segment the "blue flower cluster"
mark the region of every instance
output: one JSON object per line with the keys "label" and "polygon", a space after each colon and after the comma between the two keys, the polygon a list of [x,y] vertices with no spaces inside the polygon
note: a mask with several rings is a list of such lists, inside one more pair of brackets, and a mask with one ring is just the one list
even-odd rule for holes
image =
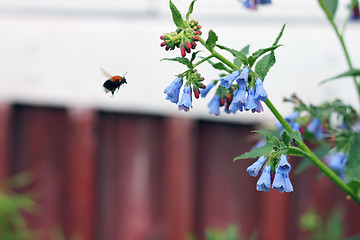
{"label": "blue flower cluster", "polygon": [[257,5],[263,5],[270,4],[273,2],[270,0],[241,0],[243,3],[244,7],[246,7],[246,8],[255,10],[257,7]]}
{"label": "blue flower cluster", "polygon": [[319,119],[315,117],[309,124],[306,129],[308,132],[312,133],[317,140],[323,139],[324,135],[324,131],[320,121]]}
{"label": "blue flower cluster", "polygon": [[345,181],[345,165],[348,159],[348,154],[341,151],[335,151],[329,154],[325,157],[325,161],[330,168],[344,181]]}
{"label": "blue flower cluster", "polygon": [[[268,192],[272,186],[273,189],[278,190],[282,193],[285,192],[293,192],[293,187],[290,181],[289,177],[289,173],[291,169],[291,165],[288,163],[286,155],[281,155],[280,159],[276,165],[275,170],[275,175],[272,182],[271,178],[272,172],[270,160],[263,168],[262,173],[257,183],[257,191],[263,191]],[[251,176],[256,177],[264,164],[266,160],[266,156],[261,156],[257,161],[247,168],[247,171]]]}
{"label": "blue flower cluster", "polygon": [[350,16],[350,20],[354,21],[357,20],[357,21],[360,20],[360,16],[359,3],[356,3],[356,4],[353,9]]}
{"label": "blue flower cluster", "polygon": [[174,81],[163,91],[166,95],[166,100],[170,100],[171,102],[176,104],[179,102],[178,109],[180,110],[184,110],[185,112],[189,111],[190,108],[192,108],[192,98],[191,93],[192,95],[192,90],[190,85],[185,85],[184,87],[183,94],[180,100],[180,102],[179,99],[180,90],[183,84],[183,80],[179,77],[176,77]]}
{"label": "blue flower cluster", "polygon": [[[243,110],[247,111],[251,110],[253,112],[263,112],[263,107],[260,101],[265,101],[268,96],[263,86],[263,82],[260,78],[256,78],[256,80],[249,80],[249,68],[245,66],[241,71],[237,70],[226,76],[220,79],[220,86],[229,91],[231,94],[225,98],[227,103],[225,109],[225,113],[236,113],[238,110],[242,112]],[[219,107],[225,104],[221,102],[222,100],[222,93],[220,88],[220,91],[217,91],[212,99],[208,105],[210,114],[220,115]],[[206,89],[200,89],[201,96],[205,97],[211,88],[215,87],[215,83],[210,83]]]}

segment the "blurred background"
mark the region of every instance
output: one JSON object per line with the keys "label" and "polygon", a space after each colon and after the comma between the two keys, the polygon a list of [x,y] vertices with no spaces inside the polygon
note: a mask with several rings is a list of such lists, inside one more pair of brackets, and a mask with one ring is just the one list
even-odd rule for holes
{"label": "blurred background", "polygon": [[[314,168],[291,176],[295,192],[288,194],[281,194],[275,191],[264,193],[256,192],[255,185],[257,180],[248,176],[246,170],[253,160],[232,162],[233,158],[250,149],[258,140],[250,131],[260,125],[271,125],[276,121],[267,108],[263,114],[244,113],[233,115],[209,116],[207,108],[208,99],[195,100],[189,113],[178,112],[177,106],[165,100],[163,91],[184,67],[172,62],[160,62],[161,58],[179,56],[179,51],[165,52],[160,46],[160,35],[175,30],[166,0],[145,0],[129,1],[117,0],[89,1],[31,0],[1,0],[0,7],[0,173],[1,182],[0,209],[3,213],[0,222],[1,239],[185,239],[194,235],[198,239],[205,239],[205,229],[214,228],[224,229],[233,224],[246,240],[256,232],[258,239],[299,239],[307,234],[300,218],[310,209],[316,211],[321,219],[327,219],[335,209],[340,209],[344,236],[357,235],[360,209],[325,178],[318,179],[319,172]],[[276,0],[269,6],[260,6],[257,11],[249,11],[237,0],[198,0],[193,16],[203,27],[203,37],[207,37],[208,30],[213,29],[219,37],[219,43],[239,50],[250,43],[250,52],[271,45],[284,23],[288,24],[280,42],[283,46],[276,51],[277,63],[270,71],[264,84],[271,100],[285,116],[291,112],[292,106],[281,99],[295,93],[306,102],[318,103],[322,100],[340,98],[350,104],[357,104],[357,97],[351,81],[346,79],[331,82],[319,87],[318,82],[348,70],[345,59],[335,36],[315,0],[292,1]],[[355,66],[360,64],[360,23],[353,22],[348,25],[345,39]],[[99,70],[100,66],[113,75],[126,75],[128,84],[112,97],[104,92],[102,85],[106,79]],[[218,72],[205,65],[198,68],[206,84],[218,77]],[[348,1],[339,1],[337,20],[341,23],[346,16]],[[182,12],[186,12],[190,1],[173,1]],[[32,235],[14,234],[30,230]]]}

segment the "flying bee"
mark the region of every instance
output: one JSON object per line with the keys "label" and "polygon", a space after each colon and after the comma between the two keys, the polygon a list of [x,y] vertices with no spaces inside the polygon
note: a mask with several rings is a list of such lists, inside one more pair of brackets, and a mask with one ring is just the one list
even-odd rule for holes
{"label": "flying bee", "polygon": [[103,86],[105,90],[106,93],[111,92],[112,94],[113,95],[117,88],[117,90],[119,90],[120,86],[125,83],[127,84],[125,77],[126,73],[125,73],[123,77],[119,76],[120,75],[113,76],[108,73],[108,72],[101,68],[100,69],[105,76],[109,79],[104,82]]}

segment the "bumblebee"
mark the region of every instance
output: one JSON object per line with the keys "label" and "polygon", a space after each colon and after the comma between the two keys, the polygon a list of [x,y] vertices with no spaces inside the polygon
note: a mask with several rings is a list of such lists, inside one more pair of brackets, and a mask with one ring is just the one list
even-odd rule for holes
{"label": "bumblebee", "polygon": [[118,75],[114,76],[110,75],[108,72],[101,68],[100,69],[105,76],[109,79],[104,82],[103,86],[105,90],[106,93],[111,92],[113,96],[116,89],[119,90],[120,86],[125,83],[127,84],[125,77],[126,74],[122,77]]}

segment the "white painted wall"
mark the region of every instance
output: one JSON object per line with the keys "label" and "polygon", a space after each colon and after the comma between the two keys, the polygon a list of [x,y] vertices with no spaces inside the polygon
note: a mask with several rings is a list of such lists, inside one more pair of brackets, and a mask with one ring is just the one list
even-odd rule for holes
{"label": "white painted wall", "polygon": [[[159,62],[160,58],[178,56],[179,52],[165,52],[160,46],[160,35],[174,30],[167,0],[139,0],[135,1],[113,0],[98,1],[72,0],[63,1],[53,0],[14,1],[10,0],[1,0],[0,8],[0,102],[27,102],[35,104],[47,104],[76,107],[91,107],[119,111],[142,112],[219,120],[242,121],[260,120],[273,123],[274,119],[267,108],[263,114],[240,113],[230,116],[223,114],[219,117],[207,115],[207,104],[210,98],[193,101],[194,108],[188,113],[178,112],[177,107],[165,99],[163,89],[173,80],[174,75],[184,70],[181,65],[171,62]],[[336,38],[315,0],[294,1],[290,0],[273,0],[274,4],[261,7],[255,13],[245,9],[237,0],[198,0],[193,17],[200,21],[205,37],[210,27],[218,34],[220,44],[239,49],[250,43],[253,50],[268,46],[272,43],[283,23],[287,23],[287,28],[281,42],[284,46],[277,51],[277,64],[269,73],[264,84],[273,103],[285,114],[291,112],[291,105],[282,103],[282,98],[295,92],[306,101],[316,103],[322,100],[340,97],[348,103],[357,103],[358,100],[351,80],[340,80],[318,87],[318,82],[348,69],[346,63]],[[104,93],[102,86],[104,79],[98,67],[102,67],[114,75],[127,72],[128,83],[113,98]],[[355,66],[360,67],[360,23],[351,23],[348,27],[348,34],[346,38]],[[197,69],[209,81],[217,77],[217,72],[206,66],[202,66]],[[341,22],[345,15],[347,1],[340,1],[337,19]],[[190,1],[173,1],[184,13]]]}

